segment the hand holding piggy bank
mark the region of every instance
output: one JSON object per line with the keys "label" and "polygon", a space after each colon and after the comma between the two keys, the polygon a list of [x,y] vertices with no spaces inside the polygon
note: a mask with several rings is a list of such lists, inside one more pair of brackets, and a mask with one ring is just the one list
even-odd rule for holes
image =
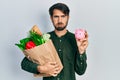
{"label": "hand holding piggy bank", "polygon": [[84,52],[85,52],[88,45],[88,35],[86,30],[82,29],[76,29],[75,32],[75,36],[78,48],[80,54],[84,54]]}
{"label": "hand holding piggy bank", "polygon": [[80,40],[85,38],[85,30],[83,29],[76,29],[75,32],[75,37],[76,39],[80,39]]}

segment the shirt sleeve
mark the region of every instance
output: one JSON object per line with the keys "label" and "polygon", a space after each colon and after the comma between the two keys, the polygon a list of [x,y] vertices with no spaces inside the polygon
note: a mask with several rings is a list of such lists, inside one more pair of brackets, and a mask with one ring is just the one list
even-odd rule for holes
{"label": "shirt sleeve", "polygon": [[37,69],[38,64],[34,63],[26,58],[25,56],[21,63],[21,68],[26,71],[31,73],[38,74],[39,73]]}
{"label": "shirt sleeve", "polygon": [[78,51],[76,54],[75,65],[75,70],[77,74],[81,75],[85,73],[87,66],[87,61],[86,63],[87,57],[86,56],[86,52],[85,52],[82,54],[81,55]]}

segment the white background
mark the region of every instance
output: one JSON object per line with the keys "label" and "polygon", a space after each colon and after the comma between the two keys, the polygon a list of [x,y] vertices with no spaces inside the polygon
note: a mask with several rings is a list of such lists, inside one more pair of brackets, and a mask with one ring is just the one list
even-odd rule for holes
{"label": "white background", "polygon": [[0,80],[42,80],[42,78],[34,78],[32,74],[22,70],[20,66],[20,64],[24,56],[18,47],[13,44],[17,43],[21,39],[27,36],[27,33],[31,28],[34,24],[38,25],[42,32],[46,33],[44,32],[50,31],[54,29],[49,17],[48,10],[50,6],[57,2],[62,2],[66,3],[69,7],[71,11],[70,14],[70,18],[68,27],[67,27],[69,31],[73,32],[77,28],[83,28],[87,30],[89,34],[89,45],[87,49],[87,55],[88,59],[87,60],[88,66],[85,74],[81,76],[77,76],[77,80],[120,80],[120,57],[120,34],[120,0],[68,0],[0,0]]}

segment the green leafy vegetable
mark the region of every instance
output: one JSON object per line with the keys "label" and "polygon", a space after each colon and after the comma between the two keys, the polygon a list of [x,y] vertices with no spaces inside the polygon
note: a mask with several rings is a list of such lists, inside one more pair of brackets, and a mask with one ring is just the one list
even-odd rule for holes
{"label": "green leafy vegetable", "polygon": [[22,39],[21,39],[19,44],[14,44],[19,47],[22,51],[26,49],[26,43],[30,41],[33,41],[35,44],[37,46],[42,44],[49,40],[50,36],[51,35],[47,34],[42,35],[42,36],[33,31],[28,32],[30,33],[29,36],[29,37]]}

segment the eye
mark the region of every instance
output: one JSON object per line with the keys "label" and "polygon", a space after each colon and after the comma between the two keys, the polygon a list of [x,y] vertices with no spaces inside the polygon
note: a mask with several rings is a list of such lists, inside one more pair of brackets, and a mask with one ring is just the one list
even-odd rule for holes
{"label": "eye", "polygon": [[58,16],[53,16],[53,18],[58,18]]}
{"label": "eye", "polygon": [[60,16],[63,18],[65,18],[65,15]]}

